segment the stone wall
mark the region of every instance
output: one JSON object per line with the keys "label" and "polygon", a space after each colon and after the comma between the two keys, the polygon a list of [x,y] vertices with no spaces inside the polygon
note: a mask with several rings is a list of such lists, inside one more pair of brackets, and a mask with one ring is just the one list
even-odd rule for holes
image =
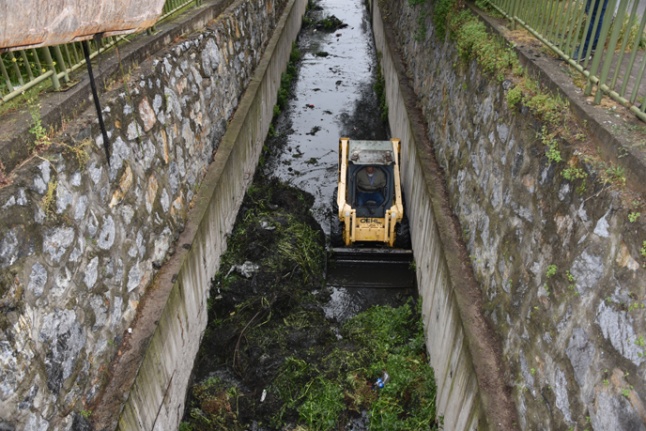
{"label": "stone wall", "polygon": [[[476,63],[459,58],[453,41],[436,39],[430,15],[421,15],[428,5],[415,7],[401,0],[391,2],[386,19],[396,34],[398,46],[428,128],[428,138],[433,144],[434,154],[444,170],[452,208],[462,227],[462,234],[472,261],[472,267],[487,303],[482,305],[502,342],[503,360],[508,366],[505,382],[512,389],[521,429],[561,429],[630,430],[645,429],[646,360],[644,356],[646,279],[642,243],[646,238],[643,216],[632,223],[627,215],[640,209],[629,197],[630,190],[619,181],[604,183],[599,174],[600,164],[585,162],[575,142],[564,143],[560,148],[564,160],[577,160],[589,174],[585,190],[561,176],[566,163],[551,163],[545,155],[546,147],[536,136],[541,126],[528,110],[509,107],[504,96],[511,83],[497,81],[479,69]],[[397,31],[417,28],[421,21],[428,29],[422,40],[416,31]],[[595,148],[594,136],[587,137],[588,148]],[[474,354],[475,367],[481,358]],[[636,198],[644,195],[637,189]]]}
{"label": "stone wall", "polygon": [[469,269],[470,263],[466,249],[461,239],[461,230],[448,203],[448,192],[444,182],[443,171],[430,150],[431,144],[426,134],[425,121],[417,103],[417,97],[406,76],[403,59],[398,51],[391,26],[384,25],[382,14],[383,3],[374,1],[372,19],[376,47],[380,54],[380,65],[385,81],[389,123],[392,134],[402,140],[401,168],[402,182],[414,251],[417,281],[426,333],[426,343],[430,365],[434,369],[437,387],[436,400],[437,414],[443,418],[444,428],[452,430],[513,430],[518,422],[513,402],[504,382],[503,364],[498,342],[482,310],[482,295],[478,284]]}
{"label": "stone wall", "polygon": [[458,430],[486,429],[486,412],[482,409],[477,379],[472,362],[470,349],[465,337],[463,319],[456,298],[453,275],[446,259],[455,257],[451,251],[446,252],[439,230],[443,223],[441,211],[437,213],[434,201],[438,195],[433,193],[433,170],[429,168],[425,152],[417,150],[424,146],[423,134],[415,125],[407,106],[409,95],[400,81],[396,55],[388,44],[380,8],[377,2],[373,2],[372,22],[376,48],[380,54],[380,66],[385,80],[390,128],[393,136],[402,140],[401,168],[402,184],[410,226],[416,267],[417,283],[422,305],[421,310],[425,326],[427,347],[430,365],[434,370],[437,387],[436,399],[437,415],[442,416],[445,429]]}
{"label": "stone wall", "polygon": [[51,147],[27,160],[11,174],[11,183],[0,190],[0,207],[3,215],[0,228],[0,428],[28,430],[70,429],[87,415],[110,377],[109,363],[124,352],[137,313],[158,270],[173,255],[203,177],[259,61],[286,3],[285,1],[237,1],[201,32],[184,37],[119,79],[101,99],[112,151],[108,166],[93,110],[66,123],[62,131],[51,138]]}
{"label": "stone wall", "polygon": [[[282,74],[287,66],[294,42],[299,33],[306,6],[306,0],[289,0],[249,84],[244,93],[197,194],[185,228],[178,241],[182,246],[160,271],[153,285],[154,295],[165,301],[162,313],[151,312],[155,307],[148,306],[141,311],[153,325],[145,324],[139,318],[133,330],[133,337],[140,335],[142,340],[146,340],[150,331],[149,326],[154,330],[149,343],[141,343],[146,349],[118,423],[119,430],[165,430],[177,428],[183,416],[188,384],[193,372],[189,364],[193,363],[201,346],[201,339],[208,322],[207,304],[211,289],[211,281],[219,268],[221,255],[226,251],[227,238],[235,222],[242,199],[257,167],[260,154],[272,121]],[[102,399],[119,399],[121,387],[119,380],[128,383],[132,371],[127,357],[121,356],[115,371],[120,379],[112,379]],[[113,428],[102,425],[114,423],[116,417],[113,408],[100,402],[93,423],[96,429]],[[137,359],[138,351],[132,350],[129,356]],[[171,292],[166,295],[157,292]]]}

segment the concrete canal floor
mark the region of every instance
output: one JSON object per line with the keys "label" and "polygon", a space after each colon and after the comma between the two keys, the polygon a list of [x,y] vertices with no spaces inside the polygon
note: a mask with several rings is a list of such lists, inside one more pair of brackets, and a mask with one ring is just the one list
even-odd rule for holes
{"label": "concrete canal floor", "polygon": [[[183,429],[199,430],[215,417],[204,410],[235,410],[235,415],[215,414],[223,422],[208,429],[298,429],[298,420],[290,417],[290,403],[285,403],[283,377],[298,368],[296,380],[315,369],[325,374],[323,363],[346,349],[350,356],[359,355],[358,344],[349,337],[346,323],[358,314],[376,306],[380,313],[406,313],[404,335],[393,333],[385,336],[409,340],[421,335],[414,272],[410,267],[393,271],[383,267],[347,267],[333,278],[324,276],[335,264],[326,262],[325,239],[328,232],[333,192],[337,184],[338,140],[342,135],[357,139],[389,139],[387,126],[382,120],[375,88],[377,60],[367,11],[362,1],[321,0],[309,10],[297,44],[301,55],[289,100],[274,124],[274,130],[267,139],[261,163],[243,204],[212,289],[209,324],[194,369],[194,382],[189,391]],[[421,429],[435,429],[434,381],[421,336],[413,362],[420,375],[414,379],[425,383],[424,401],[415,401],[429,416]],[[367,430],[370,422],[368,408],[364,405],[351,413],[336,413],[334,418],[317,418],[318,429]],[[371,361],[359,380],[367,399],[377,400],[376,378],[384,377],[381,369],[369,371]],[[355,281],[369,278],[379,281],[370,286]],[[332,30],[322,28],[329,21],[337,22]],[[334,428],[326,428],[325,420],[337,421]],[[333,414],[336,408],[326,405],[325,410]],[[290,425],[279,425],[277,417],[285,420]],[[303,419],[300,406],[301,422],[313,424]],[[226,397],[219,391],[226,387]]]}

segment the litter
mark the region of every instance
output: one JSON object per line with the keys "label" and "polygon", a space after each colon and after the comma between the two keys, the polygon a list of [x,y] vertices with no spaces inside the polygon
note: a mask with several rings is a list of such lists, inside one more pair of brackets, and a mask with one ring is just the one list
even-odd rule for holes
{"label": "litter", "polygon": [[256,272],[260,269],[260,266],[249,261],[245,261],[242,265],[232,265],[226,276],[230,275],[234,271],[246,278],[250,278]]}

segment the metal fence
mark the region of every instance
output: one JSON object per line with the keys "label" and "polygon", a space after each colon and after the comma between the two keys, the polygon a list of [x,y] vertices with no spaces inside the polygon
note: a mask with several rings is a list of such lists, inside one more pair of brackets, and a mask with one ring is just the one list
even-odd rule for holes
{"label": "metal fence", "polygon": [[604,93],[619,103],[627,107],[642,121],[646,121],[646,84],[643,80],[646,63],[644,30],[646,23],[646,1],[641,0],[483,0],[515,24],[519,24],[559,55],[587,79],[584,95],[589,96],[595,88],[594,103],[599,104]]}
{"label": "metal fence", "polygon": [[[86,63],[80,41],[67,44],[8,52],[0,54],[0,92],[1,100],[0,105],[36,87],[51,88],[57,90],[70,83],[70,74]],[[133,35],[107,37],[90,43],[91,51],[90,59],[94,57]],[[159,21],[167,18],[173,14],[193,3],[200,4],[202,0],[166,0]]]}

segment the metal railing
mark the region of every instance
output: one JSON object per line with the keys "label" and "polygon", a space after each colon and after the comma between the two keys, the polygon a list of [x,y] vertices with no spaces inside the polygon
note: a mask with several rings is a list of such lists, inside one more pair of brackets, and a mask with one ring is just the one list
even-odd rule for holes
{"label": "metal railing", "polygon": [[599,105],[603,93],[628,108],[642,121],[646,121],[646,84],[643,79],[646,68],[646,57],[644,31],[646,24],[645,4],[640,6],[640,0],[484,0],[514,24],[519,24],[556,53],[582,74],[587,80],[584,92],[586,96],[591,95],[594,88],[601,90],[595,92],[594,103]]}
{"label": "metal railing", "polygon": [[[85,61],[81,41],[68,44],[7,52],[0,54],[0,92],[1,100],[0,105],[38,86],[58,90],[70,83],[70,74],[77,69],[85,65]],[[100,42],[90,41],[91,52],[90,59],[94,58],[100,53],[127,39],[133,35],[104,37]],[[199,5],[202,0],[166,0],[158,22],[165,19],[193,3]]]}

